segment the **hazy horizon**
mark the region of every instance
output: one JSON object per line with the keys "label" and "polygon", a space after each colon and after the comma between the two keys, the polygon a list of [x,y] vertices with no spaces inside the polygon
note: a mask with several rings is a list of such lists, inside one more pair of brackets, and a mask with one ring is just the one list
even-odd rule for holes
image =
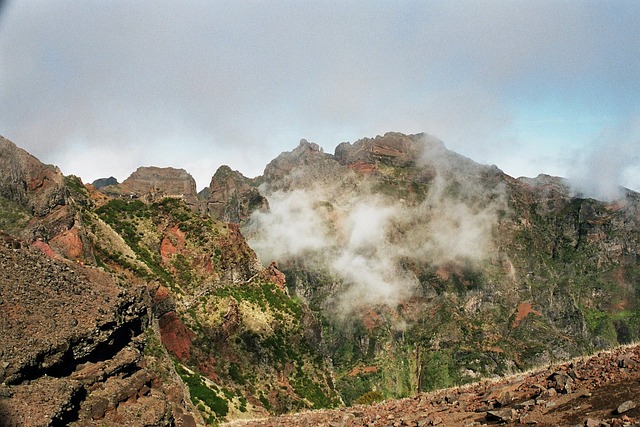
{"label": "hazy horizon", "polygon": [[629,1],[610,2],[508,1],[474,2],[409,2],[322,1],[311,4],[293,1],[259,2],[111,2],[62,0],[57,2],[5,2],[0,9],[0,133],[48,164],[57,164],[65,174],[76,174],[87,182],[111,175],[122,181],[139,166],[182,167],[194,176],[200,189],[208,185],[214,171],[224,163],[250,177],[261,174],[265,165],[283,151],[291,151],[303,137],[331,152],[337,144],[394,131],[410,134],[425,132],[442,140],[448,148],[483,164],[494,164],[514,177],[543,173],[570,178],[592,194],[607,194],[617,184],[640,191],[640,95],[636,89],[640,84],[640,3]]}

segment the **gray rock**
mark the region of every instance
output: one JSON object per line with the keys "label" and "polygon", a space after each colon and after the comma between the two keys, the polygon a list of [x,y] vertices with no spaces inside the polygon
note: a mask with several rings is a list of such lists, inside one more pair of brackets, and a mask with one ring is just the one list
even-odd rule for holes
{"label": "gray rock", "polygon": [[618,406],[616,411],[619,415],[630,410],[636,408],[637,404],[633,401],[629,400],[624,402]]}

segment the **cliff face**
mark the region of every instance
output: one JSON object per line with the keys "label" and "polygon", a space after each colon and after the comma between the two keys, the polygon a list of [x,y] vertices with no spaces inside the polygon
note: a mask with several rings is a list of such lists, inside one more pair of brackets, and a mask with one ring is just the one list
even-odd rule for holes
{"label": "cliff face", "polygon": [[[319,325],[305,305],[291,299],[284,288],[284,277],[275,264],[264,269],[235,224],[222,222],[200,213],[188,202],[195,189],[188,174],[174,170],[139,169],[124,185],[103,187],[101,193],[74,177],[62,177],[60,183],[65,202],[35,216],[29,205],[31,194],[13,189],[14,172],[7,168],[0,170],[4,186],[0,218],[21,217],[23,221],[5,221],[1,228],[25,239],[3,235],[0,256],[0,304],[4,315],[0,320],[0,333],[8,338],[0,343],[0,380],[6,384],[0,391],[0,420],[8,425],[104,425],[108,424],[188,426],[305,408],[334,406],[341,402],[333,387],[329,361],[318,352]],[[43,166],[34,158],[29,158],[36,171]],[[8,143],[7,147],[20,155],[26,154]],[[36,172],[20,169],[27,178]],[[129,191],[139,191],[138,197],[129,197]],[[245,190],[240,184],[232,190]]]}
{"label": "cliff face", "polygon": [[6,199],[14,202],[27,209],[31,215],[39,217],[46,215],[57,207],[65,204],[67,194],[65,190],[63,175],[58,168],[43,164],[25,151],[17,147],[10,140],[0,137],[0,178],[0,195]]}
{"label": "cliff face", "polygon": [[145,197],[151,200],[159,200],[165,197],[174,197],[183,199],[186,203],[195,207],[197,206],[197,200],[196,183],[192,176],[182,169],[151,167],[140,167],[135,171],[120,185],[120,191],[126,195],[134,195],[138,197]]}
{"label": "cliff face", "polygon": [[214,218],[227,222],[239,223],[245,221],[254,210],[263,210],[268,208],[267,200],[260,194],[255,181],[247,178],[237,171],[233,171],[227,166],[221,166],[214,175],[208,188],[208,195],[206,201],[206,207],[205,211]]}
{"label": "cliff face", "polygon": [[93,423],[170,426],[194,424],[193,416],[186,414],[184,401],[176,382],[169,377],[161,378],[161,371],[149,369],[148,365],[154,358],[145,356],[146,344],[144,331],[150,324],[144,299],[145,287],[132,287],[116,282],[110,275],[95,269],[89,269],[67,261],[50,259],[38,250],[29,248],[26,242],[1,234],[0,242],[0,330],[3,340],[1,349],[0,377],[2,396],[0,400],[0,417],[3,426],[87,425]]}

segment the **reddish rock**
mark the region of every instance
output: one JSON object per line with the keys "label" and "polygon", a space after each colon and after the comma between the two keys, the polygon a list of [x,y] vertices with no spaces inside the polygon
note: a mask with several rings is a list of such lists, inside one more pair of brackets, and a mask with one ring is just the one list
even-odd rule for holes
{"label": "reddish rock", "polygon": [[54,251],[53,250],[50,246],[50,245],[43,241],[38,239],[32,243],[32,246],[36,248],[46,255],[48,257],[52,259],[57,259],[59,260],[63,258]]}
{"label": "reddish rock", "polygon": [[162,342],[166,349],[178,358],[183,363],[187,362],[191,356],[191,349],[192,341],[195,335],[181,320],[174,311],[165,314],[159,319],[159,323]]}
{"label": "reddish rock", "polygon": [[54,236],[49,242],[49,246],[56,249],[56,252],[62,254],[65,258],[73,260],[81,260],[83,257],[83,244],[78,231],[78,227],[72,227],[72,228]]}
{"label": "reddish rock", "polygon": [[270,281],[277,285],[282,289],[286,289],[286,278],[284,274],[279,270],[276,262],[274,261],[266,268],[263,273],[266,280]]}
{"label": "reddish rock", "polygon": [[180,253],[184,248],[186,237],[186,233],[181,230],[176,224],[166,230],[164,237],[162,239],[160,247],[160,252],[163,264],[169,264],[171,260],[171,256]]}
{"label": "reddish rock", "polygon": [[228,166],[222,165],[215,173],[211,180],[208,190],[208,196],[206,202],[206,212],[214,218],[227,222],[239,223],[245,220],[250,216],[252,212],[259,209],[263,210],[268,208],[268,202],[260,193],[257,187],[255,180],[243,176],[240,172],[231,170]]}
{"label": "reddish rock", "polygon": [[169,289],[161,285],[160,285],[152,295],[152,305],[153,311],[155,316],[159,318],[165,314],[173,311],[177,308],[174,299],[173,301],[172,295]]}

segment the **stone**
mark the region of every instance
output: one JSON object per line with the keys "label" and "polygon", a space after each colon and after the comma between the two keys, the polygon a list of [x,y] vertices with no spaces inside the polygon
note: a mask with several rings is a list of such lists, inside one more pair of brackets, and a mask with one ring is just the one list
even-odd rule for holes
{"label": "stone", "polygon": [[510,422],[516,419],[518,415],[517,411],[511,408],[507,408],[503,409],[493,410],[487,412],[486,417],[488,421]]}
{"label": "stone", "polygon": [[208,194],[205,204],[206,213],[215,218],[227,222],[240,223],[246,220],[256,210],[267,210],[269,206],[266,198],[261,195],[257,187],[256,181],[243,176],[240,172],[231,170],[228,166],[224,165],[219,168],[212,177],[208,190]]}
{"label": "stone", "polygon": [[550,388],[545,390],[540,394],[539,398],[543,400],[546,400],[553,397],[557,395],[557,390],[554,388]]}
{"label": "stone", "polygon": [[621,414],[633,409],[637,406],[635,402],[631,400],[629,400],[622,403],[617,407],[616,412],[617,414]]}

